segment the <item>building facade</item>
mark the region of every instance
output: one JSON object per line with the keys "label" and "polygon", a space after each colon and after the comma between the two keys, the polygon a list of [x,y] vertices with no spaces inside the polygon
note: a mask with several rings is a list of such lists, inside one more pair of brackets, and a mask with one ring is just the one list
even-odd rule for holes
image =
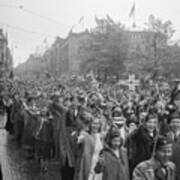
{"label": "building facade", "polygon": [[[83,47],[88,47],[88,44],[91,44],[92,38],[91,33],[87,31],[79,33],[70,33],[66,39],[57,37],[55,41],[50,48],[49,47],[41,57],[37,57],[29,58],[29,60],[22,65],[18,66],[22,69],[26,68],[24,72],[28,73],[28,68],[33,67],[29,71],[35,72],[34,70],[38,71],[39,67],[40,72],[44,71],[48,71],[50,74],[59,76],[63,74],[70,75],[79,73],[81,65],[85,59],[82,55],[81,51]],[[128,46],[129,62],[127,59],[127,66],[130,67],[133,61],[137,61],[137,66],[139,67],[138,63],[142,65],[142,62],[147,60],[145,57],[146,55],[153,58],[154,54],[154,46],[163,46],[157,40],[155,33],[144,30],[127,30],[123,32],[128,42]],[[30,60],[35,59],[37,60]]]}
{"label": "building facade", "polygon": [[0,78],[8,78],[9,76],[12,72],[13,66],[13,62],[12,57],[10,51],[10,49],[8,47],[8,41],[7,36],[5,36],[2,29],[0,29]]}

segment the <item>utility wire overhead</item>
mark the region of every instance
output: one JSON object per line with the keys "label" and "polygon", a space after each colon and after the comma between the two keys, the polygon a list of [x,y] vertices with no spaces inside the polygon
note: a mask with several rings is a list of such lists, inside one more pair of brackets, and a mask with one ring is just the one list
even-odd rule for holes
{"label": "utility wire overhead", "polygon": [[40,35],[41,36],[47,36],[52,38],[56,37],[52,35],[39,32],[28,30],[24,28],[18,26],[10,25],[6,23],[0,22],[0,23],[2,26],[6,26],[12,29],[14,29],[24,32],[32,34]]}
{"label": "utility wire overhead", "polygon": [[40,18],[55,24],[62,27],[62,26],[66,26],[66,27],[69,25],[65,25],[65,24],[55,20],[52,18],[39,14],[34,11],[30,10],[26,8],[22,5],[17,6],[15,5],[1,4],[0,3],[0,7],[4,7],[11,8],[23,11],[32,15]]}
{"label": "utility wire overhead", "polygon": [[55,24],[62,26],[68,26],[66,25],[65,24],[55,20],[49,17],[39,14],[34,11],[28,9],[21,5],[19,6],[18,7],[18,8],[25,12],[35,16],[39,17],[48,21]]}

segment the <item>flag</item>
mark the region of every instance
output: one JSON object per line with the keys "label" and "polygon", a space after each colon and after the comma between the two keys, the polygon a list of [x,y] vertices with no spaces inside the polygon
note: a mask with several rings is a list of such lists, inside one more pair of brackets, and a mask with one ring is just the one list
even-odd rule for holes
{"label": "flag", "polygon": [[83,15],[79,20],[78,24],[79,23],[80,24],[84,19]]}
{"label": "flag", "polygon": [[135,0],[133,4],[133,5],[129,14],[129,17],[132,17],[134,15],[135,11]]}

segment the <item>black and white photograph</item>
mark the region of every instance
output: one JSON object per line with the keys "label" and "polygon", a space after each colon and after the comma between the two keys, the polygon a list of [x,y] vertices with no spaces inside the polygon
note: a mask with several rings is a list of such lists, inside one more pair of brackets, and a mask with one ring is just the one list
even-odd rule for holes
{"label": "black and white photograph", "polygon": [[174,0],[28,0],[0,0],[0,180],[180,180],[180,16],[180,0]]}

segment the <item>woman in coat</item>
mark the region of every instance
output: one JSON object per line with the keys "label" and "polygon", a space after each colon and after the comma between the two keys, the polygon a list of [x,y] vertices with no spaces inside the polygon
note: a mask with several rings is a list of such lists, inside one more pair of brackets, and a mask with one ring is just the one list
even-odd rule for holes
{"label": "woman in coat", "polygon": [[83,112],[81,116],[80,114],[81,126],[82,126],[77,139],[78,146],[76,159],[75,166],[75,171],[74,180],[88,180],[89,175],[91,170],[91,164],[94,151],[95,146],[94,148],[95,141],[93,137],[93,136],[90,135],[88,131],[89,131],[89,127],[92,120],[91,114],[87,112]]}
{"label": "woman in coat", "polygon": [[115,129],[117,130],[112,130],[109,134],[107,145],[101,152],[99,156],[99,160],[95,168],[95,171],[97,174],[102,173],[102,180],[129,180],[129,171],[128,162],[127,153],[123,146],[123,141],[120,136],[119,130]]}

